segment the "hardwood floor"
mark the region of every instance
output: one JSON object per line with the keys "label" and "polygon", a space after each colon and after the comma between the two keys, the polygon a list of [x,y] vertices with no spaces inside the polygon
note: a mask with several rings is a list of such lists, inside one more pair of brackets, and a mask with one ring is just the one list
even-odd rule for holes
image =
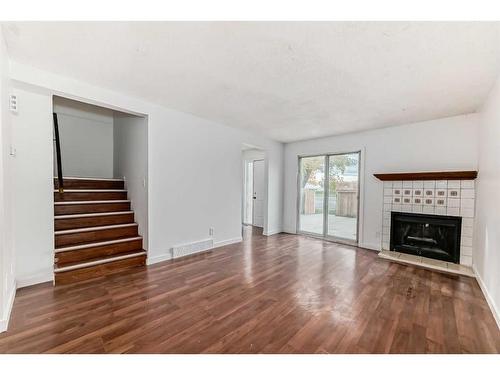
{"label": "hardwood floor", "polygon": [[0,335],[0,353],[340,353],[500,353],[500,333],[476,281],[466,277],[447,275],[379,260],[375,252],[304,237],[284,234],[265,237],[246,228],[245,242],[223,247],[204,254],[130,270],[93,280],[55,287],[48,283],[18,290],[8,332]]}

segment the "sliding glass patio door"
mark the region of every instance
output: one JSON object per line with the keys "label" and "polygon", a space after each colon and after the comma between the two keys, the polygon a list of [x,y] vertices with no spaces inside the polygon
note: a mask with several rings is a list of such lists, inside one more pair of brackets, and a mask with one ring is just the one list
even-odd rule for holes
{"label": "sliding glass patio door", "polygon": [[303,157],[299,157],[298,205],[298,232],[349,243],[357,243],[358,237],[359,184],[359,172],[360,152],[338,154],[329,154]]}

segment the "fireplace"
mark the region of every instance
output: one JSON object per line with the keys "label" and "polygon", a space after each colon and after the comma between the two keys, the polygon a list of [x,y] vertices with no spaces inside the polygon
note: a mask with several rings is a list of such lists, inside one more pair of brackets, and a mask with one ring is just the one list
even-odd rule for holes
{"label": "fireplace", "polygon": [[398,212],[391,211],[391,218],[390,245],[390,251],[396,251],[454,263],[460,263],[460,244],[462,217]]}

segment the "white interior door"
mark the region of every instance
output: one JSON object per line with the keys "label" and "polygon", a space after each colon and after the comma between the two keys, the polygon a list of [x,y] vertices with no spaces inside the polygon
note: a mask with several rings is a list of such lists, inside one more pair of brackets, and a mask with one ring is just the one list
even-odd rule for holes
{"label": "white interior door", "polygon": [[264,189],[265,184],[264,182],[265,178],[264,171],[264,160],[255,160],[253,163],[253,225],[259,227],[263,227],[263,223]]}

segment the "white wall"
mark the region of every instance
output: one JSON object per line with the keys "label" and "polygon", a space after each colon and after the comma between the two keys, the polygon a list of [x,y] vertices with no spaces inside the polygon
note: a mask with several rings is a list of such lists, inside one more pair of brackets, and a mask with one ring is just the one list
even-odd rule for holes
{"label": "white wall", "polygon": [[34,283],[52,280],[53,276],[54,236],[53,184],[52,97],[48,93],[37,90],[29,90],[23,84],[16,83],[13,92],[18,96],[19,108],[18,113],[12,117],[13,140],[16,150],[12,177],[13,183],[13,220],[15,244],[17,286],[20,287]]}
{"label": "white wall", "polygon": [[476,214],[475,243],[473,257],[473,265],[477,276],[484,293],[495,315],[497,322],[500,328],[500,80],[499,78],[481,112],[481,124],[479,130],[479,173],[477,183]]}
{"label": "white wall", "polygon": [[[171,246],[207,238],[210,226],[215,229],[215,241],[219,244],[239,240],[241,236],[241,183],[242,179],[241,156],[241,144],[253,144],[266,151],[267,158],[266,169],[269,173],[268,184],[268,200],[266,208],[265,233],[281,232],[283,173],[283,145],[265,138],[114,92],[17,63],[11,61],[11,78],[17,82],[23,82],[27,92],[20,92],[20,103],[27,99],[25,109],[21,108],[19,124],[24,129],[35,129],[32,134],[26,133],[15,141],[23,148],[28,145],[33,148],[27,157],[31,164],[24,163],[17,168],[16,181],[27,181],[31,196],[25,204],[19,195],[13,204],[20,208],[18,216],[23,224],[16,237],[27,237],[22,248],[37,240],[37,246],[31,246],[30,250],[33,261],[23,255],[19,268],[25,276],[29,274],[34,275],[45,272],[47,264],[52,265],[53,238],[52,160],[52,131],[51,116],[52,106],[50,96],[58,95],[119,111],[147,115],[148,119],[148,262],[152,263],[171,258]],[[36,133],[43,137],[43,141],[36,145],[31,141]],[[36,261],[37,267],[31,267]]]}
{"label": "white wall", "polygon": [[146,118],[117,113],[114,116],[114,178],[125,178],[125,187],[128,191],[128,197],[131,201],[135,219],[139,226],[139,234],[143,236],[143,248],[147,250],[148,233],[147,228],[148,203],[147,188],[147,157],[148,153],[147,138],[147,122]]}
{"label": "white wall", "polygon": [[109,178],[113,177],[113,111],[57,97],[54,100],[54,110],[58,115],[58,119],[63,171],[63,176],[92,177],[102,177]]}
{"label": "white wall", "polygon": [[2,35],[0,33],[0,333],[7,328],[9,316],[15,293],[15,267],[12,216],[12,181],[11,174],[13,170],[13,159],[10,155],[10,147],[12,140],[11,120],[8,105],[8,96],[11,90],[8,76],[9,72],[8,59],[6,48]]}
{"label": "white wall", "polygon": [[459,170],[477,170],[478,148],[477,130],[480,118],[478,114],[474,114],[412,124],[345,135],[287,144],[285,146],[285,175],[284,228],[285,232],[296,233],[296,216],[298,156],[325,153],[347,152],[361,150],[361,188],[360,211],[360,246],[375,249],[381,249],[382,212],[383,206],[383,183],[373,176],[374,173],[391,172]]}

